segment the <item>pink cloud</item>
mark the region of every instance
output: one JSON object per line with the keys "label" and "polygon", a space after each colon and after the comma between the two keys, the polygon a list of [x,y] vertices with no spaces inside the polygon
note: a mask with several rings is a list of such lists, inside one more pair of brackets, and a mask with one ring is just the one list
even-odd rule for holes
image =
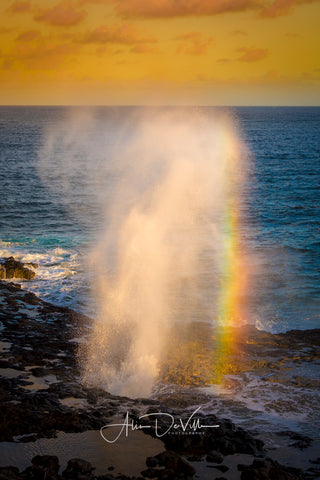
{"label": "pink cloud", "polygon": [[142,33],[132,26],[128,24],[123,24],[121,25],[111,25],[113,26],[103,25],[98,27],[93,30],[86,33],[83,39],[83,43],[91,43],[102,44],[109,43],[126,44],[133,45],[131,44],[148,43],[156,43],[157,41],[154,37],[142,34]]}
{"label": "pink cloud", "polygon": [[138,44],[133,47],[132,47],[130,51],[134,53],[142,54],[149,53],[157,53],[158,51],[159,50],[155,47],[151,45],[147,44]]}
{"label": "pink cloud", "polygon": [[291,33],[289,32],[285,34],[286,37],[294,39],[301,38],[301,35],[297,33]]}
{"label": "pink cloud", "polygon": [[31,10],[31,5],[29,1],[23,1],[17,0],[13,2],[7,10],[8,12],[13,13],[25,13]]}
{"label": "pink cloud", "polygon": [[231,59],[225,58],[221,58],[217,60],[217,63],[224,64],[226,64],[232,61]]}
{"label": "pink cloud", "polygon": [[169,17],[198,15],[213,15],[228,12],[243,11],[256,8],[257,0],[168,0],[115,0],[117,11],[125,17]]}
{"label": "pink cloud", "polygon": [[42,70],[40,69],[51,70],[57,68],[69,57],[75,54],[79,51],[79,47],[71,44],[54,44],[47,38],[41,38],[41,41],[36,43],[17,43],[15,48],[10,53],[7,57],[13,62],[13,64],[18,66],[22,64],[33,70]]}
{"label": "pink cloud", "polygon": [[72,0],[63,0],[51,8],[46,9],[40,8],[33,18],[37,21],[42,21],[51,25],[58,26],[71,26],[75,25],[79,23],[86,17],[87,13],[85,10],[81,10],[74,4]]}
{"label": "pink cloud", "polygon": [[246,32],[242,30],[233,30],[231,33],[231,35],[238,36],[246,36],[248,35],[247,32]]}
{"label": "pink cloud", "polygon": [[238,52],[243,54],[237,59],[238,61],[247,62],[254,62],[259,61],[263,59],[267,56],[269,52],[268,49],[258,49],[243,47],[236,49],[237,53]]}
{"label": "pink cloud", "polygon": [[15,30],[12,28],[4,27],[0,27],[0,32],[1,36],[3,34],[7,34],[12,32],[13,31]]}
{"label": "pink cloud", "polygon": [[281,15],[287,15],[295,7],[301,5],[320,1],[320,0],[79,0],[79,4],[93,4],[114,5],[117,13],[124,18],[136,17],[137,18],[165,18],[195,16],[208,16],[236,12],[256,11],[260,15],[266,18],[274,18]]}
{"label": "pink cloud", "polygon": [[261,16],[268,18],[275,18],[281,16],[288,15],[294,7],[304,4],[309,4],[319,2],[319,0],[273,0],[271,4],[264,6],[261,11]]}
{"label": "pink cloud", "polygon": [[35,39],[40,37],[41,35],[40,31],[36,30],[30,30],[23,32],[16,37],[16,41],[29,42]]}
{"label": "pink cloud", "polygon": [[204,36],[201,32],[192,31],[185,34],[180,35],[176,37],[176,40],[181,41],[177,48],[177,53],[183,53],[193,55],[202,55],[207,53],[208,46],[212,44],[213,40],[214,40],[212,36],[208,37]]}

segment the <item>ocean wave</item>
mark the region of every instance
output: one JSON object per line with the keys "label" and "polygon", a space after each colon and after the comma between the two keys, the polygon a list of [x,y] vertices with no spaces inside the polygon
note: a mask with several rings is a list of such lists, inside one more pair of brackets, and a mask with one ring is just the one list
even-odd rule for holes
{"label": "ocean wave", "polygon": [[[219,416],[223,415],[246,425],[246,427],[265,429],[269,433],[271,429],[275,431],[285,429],[291,429],[295,428],[310,435],[314,435],[314,420],[319,420],[319,404],[320,394],[316,387],[318,371],[314,365],[314,369],[307,370],[311,385],[314,379],[314,387],[307,387],[292,384],[295,379],[285,378],[285,374],[273,375],[266,369],[265,375],[258,375],[248,372],[238,375],[226,375],[224,385],[213,385],[196,389],[199,393],[208,395],[207,403],[202,404],[202,410],[207,413],[213,413]],[[301,366],[301,373],[298,368],[296,374],[305,375],[305,370]]]}
{"label": "ocean wave", "polygon": [[27,264],[36,264],[38,268],[28,265],[36,274],[35,278],[27,282],[21,279],[15,280],[23,286],[21,287],[31,291],[43,299],[52,303],[65,306],[69,306],[76,309],[83,310],[84,301],[79,299],[79,293],[87,284],[88,280],[81,266],[81,254],[70,247],[70,248],[53,245],[47,246],[31,239],[26,239],[26,241],[1,241],[0,246],[0,258],[6,258],[13,256],[15,259]]}
{"label": "ocean wave", "polygon": [[9,250],[5,249],[1,249],[3,250],[0,250],[0,258],[6,258],[12,256]]}

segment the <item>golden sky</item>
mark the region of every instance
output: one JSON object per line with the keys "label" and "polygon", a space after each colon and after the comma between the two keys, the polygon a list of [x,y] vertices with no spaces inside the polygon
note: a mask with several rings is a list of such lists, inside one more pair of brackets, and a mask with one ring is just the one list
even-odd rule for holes
{"label": "golden sky", "polygon": [[92,104],[96,105],[123,104],[251,105],[319,105],[320,81],[320,37],[319,32],[320,0],[1,0],[0,12],[0,104]]}

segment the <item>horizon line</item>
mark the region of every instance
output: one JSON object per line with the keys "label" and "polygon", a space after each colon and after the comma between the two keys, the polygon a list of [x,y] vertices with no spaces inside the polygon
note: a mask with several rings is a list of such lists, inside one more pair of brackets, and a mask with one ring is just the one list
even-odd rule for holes
{"label": "horizon line", "polygon": [[257,105],[244,104],[234,105],[229,104],[223,105],[203,104],[199,105],[193,104],[0,104],[0,108],[5,107],[74,107],[78,108],[91,107],[99,107],[103,108],[108,107],[112,107],[139,108],[137,107],[146,108],[146,107],[153,108],[198,108],[266,108],[319,108],[320,105],[295,105],[287,104],[265,105],[261,104]]}

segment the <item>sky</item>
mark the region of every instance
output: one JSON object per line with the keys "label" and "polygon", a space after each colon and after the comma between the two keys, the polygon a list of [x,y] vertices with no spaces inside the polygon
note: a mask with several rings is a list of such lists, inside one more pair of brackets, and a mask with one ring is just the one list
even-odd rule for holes
{"label": "sky", "polygon": [[0,104],[13,105],[239,105],[319,105],[320,91],[320,37],[319,32],[320,0],[1,0],[0,13]]}

